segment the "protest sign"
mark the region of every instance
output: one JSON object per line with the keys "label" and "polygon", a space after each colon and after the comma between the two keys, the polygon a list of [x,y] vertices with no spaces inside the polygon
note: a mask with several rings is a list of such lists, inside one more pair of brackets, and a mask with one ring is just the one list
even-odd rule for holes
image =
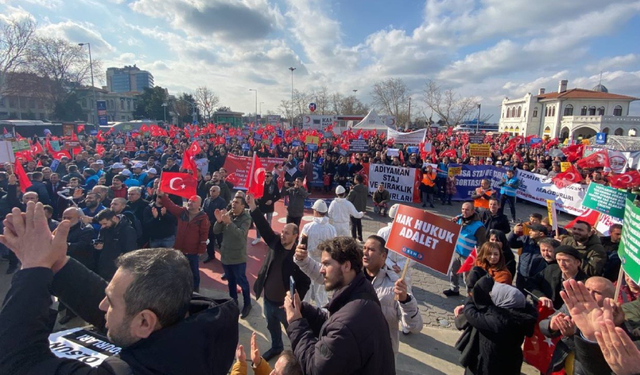
{"label": "protest sign", "polygon": [[305,139],[305,143],[308,144],[319,144],[319,137],[317,136],[307,135]]}
{"label": "protest sign", "polygon": [[409,202],[413,202],[417,195],[417,201],[419,201],[419,193],[416,186],[416,174],[417,170],[414,168],[408,168],[384,165],[385,164],[371,164],[369,167],[369,174],[368,189],[371,194],[375,192],[379,185],[383,185],[389,192],[391,201]]}
{"label": "protest sign", "polygon": [[367,140],[361,139],[355,139],[350,141],[349,147],[349,151],[352,152],[368,152],[369,150],[369,146]]}
{"label": "protest sign", "polygon": [[390,157],[394,157],[399,156],[399,149],[393,148],[388,148],[387,151],[387,156]]}
{"label": "protest sign", "polygon": [[499,189],[498,185],[501,179],[504,174],[503,171],[492,166],[482,166],[460,165],[454,164],[449,166],[449,170],[459,168],[459,172],[456,176],[456,193],[452,199],[458,201],[464,201],[471,200],[471,195],[473,195],[476,188],[480,186],[482,179],[488,179],[491,183],[491,187]]}
{"label": "protest sign", "polygon": [[635,206],[632,199],[626,199],[621,242],[618,250],[618,254],[621,260],[623,270],[635,283],[640,283],[640,208]]}
{"label": "protest sign", "polygon": [[561,162],[561,172],[564,172],[572,166],[571,162]]}
{"label": "protest sign", "polygon": [[469,155],[473,157],[490,157],[491,155],[491,149],[489,144],[469,144]]}
{"label": "protest sign", "polygon": [[61,331],[54,333],[49,336],[49,346],[51,351],[56,357],[76,360],[92,367],[96,367],[109,357],[120,354],[121,348],[109,342],[107,338],[101,335],[89,328],[73,328],[73,329]]}
{"label": "protest sign", "polygon": [[[244,189],[245,184],[248,174],[249,176],[251,165],[251,157],[247,157],[228,154],[224,163],[224,167],[230,177],[226,179],[234,184],[236,189]],[[281,165],[287,160],[280,158],[259,158],[262,165],[265,171],[273,171],[276,165]],[[294,174],[297,169],[298,168],[293,168]]]}
{"label": "protest sign", "polygon": [[460,232],[461,226],[432,213],[404,205],[400,205],[391,228],[390,234],[386,244],[387,248],[443,274],[447,273],[453,255],[456,242]]}
{"label": "protest sign", "polygon": [[391,140],[392,138],[395,142],[395,143],[407,145],[418,145],[425,140],[426,133],[426,129],[419,130],[407,133],[403,133],[387,127],[387,139]]}
{"label": "protest sign", "polygon": [[135,152],[136,150],[136,143],[133,141],[127,141],[125,144],[125,151],[130,152]]}
{"label": "protest sign", "polygon": [[558,210],[574,215],[581,215],[585,210],[582,205],[586,190],[584,186],[579,184],[573,184],[561,189],[553,184],[552,179],[545,176],[522,170],[517,170],[517,176],[521,182],[517,192],[517,197],[532,202],[545,206],[547,200],[554,200]]}
{"label": "protest sign", "polygon": [[27,140],[20,140],[19,141],[15,141],[11,142],[12,148],[13,148],[13,152],[28,150],[32,149],[31,148]]}
{"label": "protest sign", "polygon": [[451,176],[457,176],[461,174],[462,172],[462,167],[458,166],[459,167],[449,167],[448,170],[448,175]]}
{"label": "protest sign", "polygon": [[553,231],[557,231],[558,227],[557,218],[556,206],[555,201],[551,200],[547,200],[547,204],[548,216],[549,224],[553,226]]}
{"label": "protest sign", "polygon": [[632,197],[632,196],[622,191],[596,183],[590,183],[582,204],[583,206],[614,217],[620,218],[624,218],[625,202],[626,196]]}

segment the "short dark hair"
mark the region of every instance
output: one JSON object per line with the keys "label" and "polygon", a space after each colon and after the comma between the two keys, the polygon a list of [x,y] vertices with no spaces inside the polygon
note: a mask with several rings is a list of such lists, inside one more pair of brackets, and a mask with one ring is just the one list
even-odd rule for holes
{"label": "short dark hair", "polygon": [[43,179],[43,173],[38,171],[34,171],[32,174],[32,179],[35,180],[39,181]]}
{"label": "short dark hair", "polygon": [[113,179],[115,179],[122,182],[123,184],[127,179],[127,177],[121,174],[120,174],[113,176]]}
{"label": "short dark hair", "polygon": [[388,250],[386,247],[386,240],[380,236],[376,235],[369,235],[371,236],[367,237],[367,240],[372,239],[378,242],[380,245],[384,254],[388,254]]}
{"label": "short dark hair", "polygon": [[560,246],[560,242],[552,238],[544,238],[539,241],[538,240],[538,245],[539,245],[543,244],[552,246],[554,249]]}
{"label": "short dark hair", "polygon": [[530,216],[531,217],[538,219],[538,220],[542,220],[543,217],[542,214],[538,213],[531,213]]}
{"label": "short dark hair", "polygon": [[615,223],[610,226],[609,231],[614,230],[612,229],[617,229],[622,230],[622,224]]}
{"label": "short dark hair", "polygon": [[188,311],[193,291],[193,276],[187,259],[180,251],[164,248],[151,248],[138,250],[121,255],[116,261],[116,266],[132,274],[133,280],[124,292],[124,299],[126,306],[126,313],[130,317],[143,310],[148,309],[155,313],[161,326],[165,327],[173,325],[185,317]]}
{"label": "short dark hair", "polygon": [[105,220],[109,220],[113,219],[116,215],[115,212],[108,208],[101,210],[95,217],[94,221],[101,222],[99,221]]}
{"label": "short dark hair", "polygon": [[70,164],[67,166],[67,170],[70,172],[77,172],[78,167],[74,164]]}
{"label": "short dark hair", "polygon": [[364,182],[364,178],[361,174],[357,174],[355,177],[355,181],[359,183],[363,183]]}
{"label": "short dark hair", "polygon": [[500,204],[500,203],[499,199],[494,196],[490,197],[492,198],[489,198],[488,202],[489,200],[489,202],[494,201],[498,203],[499,206]]}
{"label": "short dark hair", "polygon": [[343,264],[347,261],[349,261],[353,270],[358,274],[362,271],[363,265],[362,259],[363,253],[361,248],[355,240],[355,239],[348,237],[336,237],[320,243],[317,248],[320,252],[326,252],[330,254],[332,259],[336,260],[338,263]]}
{"label": "short dark hair", "polygon": [[53,214],[54,209],[53,208],[52,206],[48,205],[44,205],[43,207],[44,211],[49,212],[47,213]]}
{"label": "short dark hair", "polygon": [[575,224],[581,224],[587,226],[587,231],[591,231],[592,227],[593,226],[589,223],[583,220],[577,220]]}
{"label": "short dark hair", "polygon": [[302,369],[300,364],[298,360],[294,354],[291,350],[286,350],[281,353],[280,357],[284,357],[286,361],[285,365],[282,372],[283,375],[303,375]]}

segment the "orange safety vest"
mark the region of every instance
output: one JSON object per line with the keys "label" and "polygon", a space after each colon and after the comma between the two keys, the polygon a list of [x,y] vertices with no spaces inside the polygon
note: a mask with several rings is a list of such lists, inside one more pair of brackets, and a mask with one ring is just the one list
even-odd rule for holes
{"label": "orange safety vest", "polygon": [[[481,197],[474,200],[474,207],[479,208],[489,209],[489,200],[485,199]],[[484,193],[486,195],[490,197],[492,195],[492,191],[489,191]],[[476,193],[479,193],[479,189],[481,189],[480,187],[476,189]]]}
{"label": "orange safety vest", "polygon": [[432,174],[430,175],[426,172],[424,172],[422,178],[422,183],[427,186],[432,187],[435,185],[436,173],[434,172],[430,173]]}

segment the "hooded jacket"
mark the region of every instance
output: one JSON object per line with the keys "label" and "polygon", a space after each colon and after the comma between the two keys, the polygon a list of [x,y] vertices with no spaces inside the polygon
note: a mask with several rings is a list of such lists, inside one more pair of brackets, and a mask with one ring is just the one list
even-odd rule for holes
{"label": "hooded jacket", "polygon": [[394,356],[387,323],[372,285],[361,271],[351,283],[337,291],[327,306],[327,311],[302,302],[302,318],[290,323],[287,330],[294,353],[306,375],[319,375],[324,374],[343,375],[384,375],[395,374]]}
{"label": "hooded jacket", "polygon": [[331,203],[328,210],[328,216],[331,220],[334,225],[348,225],[351,216],[358,218],[363,218],[363,213],[357,211],[354,205],[348,199],[336,197]]}
{"label": "hooded jacket", "polygon": [[115,263],[116,258],[122,254],[135,250],[137,247],[137,234],[130,221],[124,215],[118,215],[120,220],[113,228],[101,228],[97,238],[104,243],[102,250],[97,251],[98,256],[97,265],[97,272],[104,280],[111,280],[117,269]]}
{"label": "hooded jacket", "polygon": [[318,245],[325,240],[331,239],[337,236],[337,233],[334,226],[329,223],[329,219],[327,216],[319,217],[314,216],[312,222],[305,224],[300,232],[300,236],[306,235],[308,238],[307,250],[309,251],[309,255],[318,261],[320,258],[320,253],[317,249]]}
{"label": "hooded jacket", "polygon": [[233,362],[238,339],[238,321],[239,312],[236,304],[230,300],[215,300],[196,295],[192,298],[189,316],[173,325],[156,330],[150,336],[122,349],[118,357],[111,357],[95,368],[75,359],[57,358],[49,348],[48,336],[50,332],[48,316],[52,293],[83,319],[99,329],[105,328],[105,313],[97,308],[105,295],[106,282],[71,258],[55,276],[49,268],[34,268],[18,271],[15,276],[4,307],[0,315],[0,374],[117,375],[123,374],[150,375],[162,374],[167,375],[189,374],[194,375],[222,375],[227,374]]}

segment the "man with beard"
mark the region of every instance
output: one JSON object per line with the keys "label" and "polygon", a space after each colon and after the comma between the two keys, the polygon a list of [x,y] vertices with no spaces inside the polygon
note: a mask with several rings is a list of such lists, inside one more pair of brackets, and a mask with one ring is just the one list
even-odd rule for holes
{"label": "man with beard", "polygon": [[603,272],[603,276],[613,282],[617,281],[618,274],[621,265],[621,261],[617,251],[620,243],[621,238],[622,224],[612,224],[609,229],[609,236],[599,238],[607,254],[607,260]]}
{"label": "man with beard", "polygon": [[219,195],[225,202],[225,207],[231,200],[232,196],[232,192],[228,185],[221,178],[220,172],[213,172],[212,177],[211,175],[211,180],[206,183],[206,185],[210,192],[211,186],[218,186],[220,190]]}
{"label": "man with beard", "polygon": [[493,229],[502,231],[504,234],[509,233],[511,229],[507,216],[500,212],[500,204],[497,198],[491,197],[488,202],[488,210],[483,210],[480,214],[481,220],[487,231],[487,232]]}
{"label": "man with beard", "polygon": [[571,246],[578,250],[582,257],[582,264],[581,268],[588,277],[593,276],[601,276],[603,272],[607,259],[607,254],[597,234],[593,232],[590,224],[579,219],[572,228],[572,236],[567,237],[562,240],[561,244]]}
{"label": "man with beard", "polygon": [[285,298],[284,307],[289,325],[287,331],[295,355],[306,375],[326,374],[365,374],[370,375],[395,374],[394,354],[387,322],[381,308],[375,290],[362,271],[362,264],[363,253],[355,239],[347,237],[337,237],[321,243],[318,248],[322,253],[320,273],[323,277],[326,291],[335,291],[330,303],[324,309],[301,302],[298,292],[292,297],[288,291]]}
{"label": "man with beard", "polygon": [[[48,230],[42,206],[29,203],[26,218],[16,209],[9,218],[17,231],[6,230],[0,241],[18,254],[24,266],[14,278],[0,316],[0,374],[54,374],[66,375],[154,373],[159,369],[168,374],[215,375],[227,374],[232,364],[238,339],[237,307],[229,301],[214,300],[199,296],[192,301],[192,279],[187,260],[180,252],[169,249],[144,249],[125,254],[117,259],[118,270],[109,284],[66,255],[66,241],[70,224],[64,220],[54,235]],[[108,358],[98,366],[92,367],[80,360],[69,358],[59,358],[52,353],[47,340],[52,331],[48,323],[52,294],[107,336],[113,344],[122,348],[119,355]]]}
{"label": "man with beard", "polygon": [[110,209],[104,209],[95,216],[94,220],[97,221],[101,228],[97,238],[94,243],[94,247],[98,255],[96,271],[104,280],[111,280],[117,269],[115,261],[122,254],[135,250],[137,246],[136,240],[137,236],[136,232],[127,218],[121,215],[117,215]]}
{"label": "man with beard", "polygon": [[85,207],[82,211],[84,215],[88,219],[82,219],[89,223],[93,223],[93,227],[96,234],[100,231],[101,226],[97,223],[93,221],[93,217],[94,217],[100,212],[107,208],[100,203],[100,196],[96,193],[91,192],[87,194],[84,201]]}

